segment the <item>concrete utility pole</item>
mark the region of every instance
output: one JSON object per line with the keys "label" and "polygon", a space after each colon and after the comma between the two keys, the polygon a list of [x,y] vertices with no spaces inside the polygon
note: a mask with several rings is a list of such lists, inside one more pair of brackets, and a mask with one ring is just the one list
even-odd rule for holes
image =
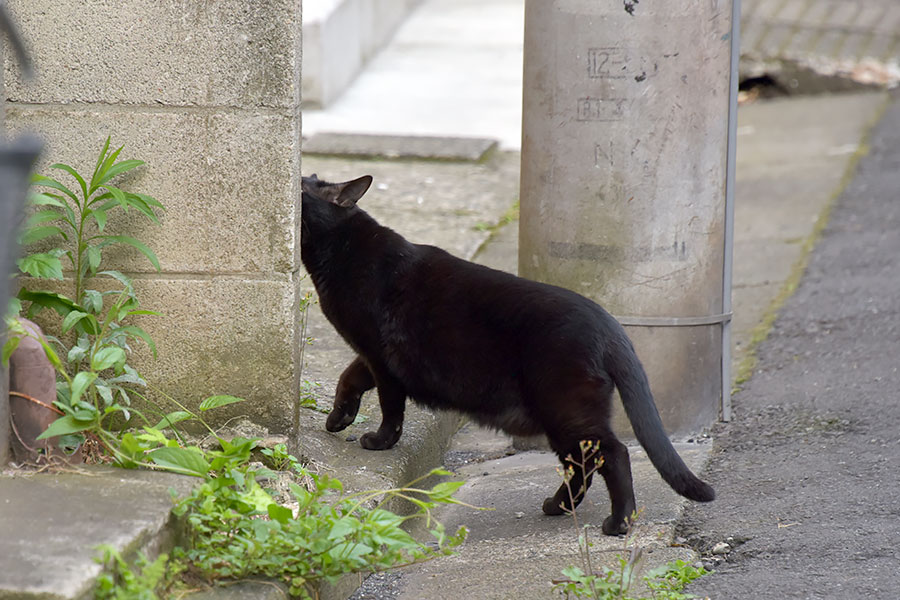
{"label": "concrete utility pole", "polygon": [[[730,336],[731,205],[725,199],[733,193],[738,0],[677,0],[633,2],[618,0],[526,0],[519,274],[569,288],[596,300],[625,325],[647,370],[664,423],[671,433],[688,433],[713,422],[721,410],[728,419]],[[620,414],[616,427],[628,428]]]}

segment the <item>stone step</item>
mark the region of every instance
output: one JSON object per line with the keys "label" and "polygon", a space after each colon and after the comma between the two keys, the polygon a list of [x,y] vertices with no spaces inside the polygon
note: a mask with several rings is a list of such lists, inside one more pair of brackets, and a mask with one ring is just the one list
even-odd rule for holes
{"label": "stone step", "polygon": [[49,472],[0,477],[0,539],[4,542],[0,556],[0,599],[85,600],[94,597],[94,587],[103,567],[94,559],[102,554],[95,549],[102,544],[112,545],[126,559],[135,558],[139,550],[149,557],[168,550],[174,544],[171,490],[185,494],[196,480],[192,478],[143,470],[127,470],[108,467],[80,467],[78,472]]}

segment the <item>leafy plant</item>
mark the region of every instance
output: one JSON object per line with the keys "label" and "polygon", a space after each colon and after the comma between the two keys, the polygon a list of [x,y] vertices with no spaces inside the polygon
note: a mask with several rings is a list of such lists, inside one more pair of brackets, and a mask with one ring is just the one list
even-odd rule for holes
{"label": "leafy plant", "polygon": [[[278,503],[264,486],[275,477],[274,471],[251,464],[251,454],[259,440],[236,437],[230,441],[216,435],[200,416],[180,406],[153,425],[122,434],[119,440],[104,438],[120,466],[144,466],[197,477],[203,480],[186,498],[176,499],[174,513],[186,519],[186,546],[173,549],[168,564],[163,556],[152,563],[139,558],[138,569],[131,569],[113,549],[101,546],[103,563],[112,566],[112,572],[101,579],[98,597],[105,599],[134,598],[155,599],[159,588],[177,585],[176,576],[198,577],[209,583],[261,575],[277,579],[288,585],[291,594],[304,598],[317,598],[320,586],[347,573],[384,570],[447,555],[465,539],[465,527],[450,535],[432,516],[432,510],[438,503],[460,503],[452,496],[463,482],[445,481],[428,488],[411,487],[424,478],[451,474],[438,468],[403,488],[346,494],[339,479],[308,471],[282,444],[262,451],[276,466],[294,475],[290,483],[291,503]],[[211,450],[187,444],[176,425],[190,419],[202,423],[216,439],[219,448]],[[431,546],[418,542],[401,527],[410,519],[423,519],[435,542]],[[410,502],[416,508],[411,515],[401,516],[385,509],[384,504],[395,497]],[[201,412],[242,401],[233,396],[213,396],[200,403]]]}
{"label": "leafy plant", "polygon": [[[578,536],[578,544],[581,566],[569,566],[562,570],[564,579],[554,581],[554,589],[564,594],[566,598],[586,598],[594,600],[690,600],[696,596],[681,592],[688,583],[708,573],[705,569],[694,567],[680,559],[649,571],[643,578],[644,583],[651,592],[651,597],[630,595],[636,573],[640,570],[644,557],[643,549],[634,545],[631,539],[634,524],[639,516],[634,513],[629,520],[630,528],[625,538],[623,552],[615,557],[615,568],[602,565],[594,567],[590,549],[593,545],[588,536],[589,526],[579,527],[577,514],[573,509],[571,513]],[[566,458],[577,467],[585,470],[585,478],[595,473],[604,463],[598,446],[584,441],[580,443],[581,461],[574,461],[570,455]],[[570,483],[575,470],[571,466],[562,474],[570,497],[570,505],[574,506],[574,496],[584,490],[572,490]]]}
{"label": "leafy plant", "polygon": [[[308,485],[290,484],[293,505],[277,504],[261,485],[271,474],[265,470],[252,470],[243,465],[225,465],[214,478],[209,478],[176,506],[176,514],[186,515],[190,528],[188,549],[176,549],[175,555],[186,562],[190,571],[209,581],[261,575],[277,579],[288,585],[291,594],[305,599],[316,597],[323,582],[333,582],[346,573],[379,571],[419,562],[449,553],[465,539],[465,527],[449,536],[430,513],[438,503],[459,503],[451,496],[463,482],[441,482],[429,489],[410,487],[425,477],[403,488],[346,494],[340,481],[327,475],[309,472],[290,455],[282,454],[282,458]],[[417,542],[401,526],[410,519],[424,519],[435,542],[433,547]],[[391,498],[402,498],[417,507],[412,515],[402,517],[382,507]],[[435,469],[426,476],[450,474],[445,471]],[[380,499],[374,507],[367,507],[376,499]]]}
{"label": "leafy plant", "polygon": [[265,448],[261,449],[261,453],[268,458],[269,464],[277,471],[282,471],[290,469],[292,465],[299,462],[296,457],[289,453],[285,444],[280,443],[271,448]]}
{"label": "leafy plant", "polygon": [[[159,270],[158,260],[150,248],[132,236],[106,234],[108,219],[118,209],[126,213],[131,209],[158,224],[157,212],[163,206],[151,196],[126,191],[111,184],[112,180],[143,164],[140,160],[117,160],[123,147],[113,150],[107,137],[89,180],[67,164],[57,163],[50,167],[68,174],[78,186],[71,188],[56,178],[35,174],[32,183],[45,191],[31,195],[30,203],[34,209],[19,238],[23,245],[56,241],[59,245],[46,251],[29,253],[17,262],[21,271],[38,279],[63,279],[63,258],[71,269],[72,297],[52,291],[21,288],[13,305],[17,313],[26,302],[29,319],[48,307],[58,313],[62,319],[58,336],[46,336],[61,352],[41,340],[48,358],[59,373],[55,406],[63,415],[45,435],[70,435],[92,430],[106,443],[112,438],[102,435],[115,414],[127,420],[131,418],[131,395],[147,383],[127,362],[133,343],[142,339],[156,357],[156,349],[152,339],[142,328],[127,322],[137,316],[159,314],[141,308],[131,280],[116,270],[100,270],[106,247],[126,244],[137,249]],[[24,335],[24,329],[9,321],[10,335],[3,349],[4,363]],[[103,291],[87,288],[96,277],[113,284]],[[70,339],[70,348],[61,340]]]}
{"label": "leafy plant", "polygon": [[33,175],[33,184],[49,190],[31,195],[30,204],[37,209],[30,215],[19,241],[25,246],[48,238],[61,238],[69,247],[59,246],[44,252],[28,254],[18,261],[20,270],[38,278],[63,279],[62,257],[66,257],[72,267],[74,288],[74,303],[94,308],[101,302],[96,292],[86,294],[85,284],[92,276],[97,275],[104,248],[112,245],[125,244],[134,247],[146,257],[156,269],[160,268],[157,258],[150,248],[132,236],[106,234],[105,230],[110,213],[119,208],[126,212],[132,207],[152,222],[159,224],[156,209],[162,210],[164,206],[151,196],[126,191],[110,184],[111,180],[145,163],[141,160],[131,159],[116,162],[123,146],[112,151],[108,137],[97,159],[91,178],[87,180],[72,167],[62,163],[53,164],[50,168],[62,171],[70,175],[78,185],[75,192],[57,179],[43,175]]}
{"label": "leafy plant", "polygon": [[157,589],[164,584],[167,573],[168,554],[160,554],[152,563],[140,552],[134,567],[128,564],[114,547],[105,544],[96,548],[103,553],[96,561],[106,566],[107,570],[98,577],[97,589],[95,596],[96,600],[158,600]]}
{"label": "leafy plant", "polygon": [[702,567],[696,567],[681,560],[677,560],[649,571],[644,579],[647,586],[653,593],[653,600],[689,600],[696,597],[690,594],[685,594],[681,592],[687,584],[710,573]]}

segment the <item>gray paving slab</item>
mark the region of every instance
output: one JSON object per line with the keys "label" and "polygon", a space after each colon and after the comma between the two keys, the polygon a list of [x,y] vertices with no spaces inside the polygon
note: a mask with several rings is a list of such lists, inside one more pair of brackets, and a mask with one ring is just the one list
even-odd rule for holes
{"label": "gray paving slab", "polygon": [[169,490],[184,494],[197,479],[162,473],[97,467],[71,472],[41,473],[0,477],[0,538],[2,545],[0,556],[0,599],[82,600],[93,597],[94,581],[102,567],[93,560],[101,554],[95,548],[101,544],[111,545],[124,556],[133,558],[138,550],[153,555],[171,544],[173,535],[171,510],[173,503]]}

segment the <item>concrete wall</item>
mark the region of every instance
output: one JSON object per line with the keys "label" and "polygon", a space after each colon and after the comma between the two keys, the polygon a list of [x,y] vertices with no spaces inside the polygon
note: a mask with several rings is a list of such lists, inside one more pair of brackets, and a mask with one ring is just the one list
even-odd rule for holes
{"label": "concrete wall", "polygon": [[158,274],[140,254],[129,249],[109,253],[110,265],[134,276],[143,306],[164,313],[162,318],[146,318],[140,323],[156,340],[160,358],[154,362],[142,346],[133,362],[152,384],[191,406],[215,392],[242,396],[251,401],[235,409],[279,432],[287,432],[293,421],[299,381],[297,307],[299,288],[301,1],[297,0],[218,0],[214,2],[115,0],[9,0],[9,5],[32,52],[38,74],[38,81],[23,85],[7,51],[5,68],[8,130],[35,130],[46,143],[39,172],[47,173],[50,162],[65,162],[90,172],[105,138],[125,147],[121,158],[140,158],[148,163],[119,184],[128,189],[153,195],[168,208],[159,227],[130,217],[117,227],[147,242],[158,255],[163,271]]}

